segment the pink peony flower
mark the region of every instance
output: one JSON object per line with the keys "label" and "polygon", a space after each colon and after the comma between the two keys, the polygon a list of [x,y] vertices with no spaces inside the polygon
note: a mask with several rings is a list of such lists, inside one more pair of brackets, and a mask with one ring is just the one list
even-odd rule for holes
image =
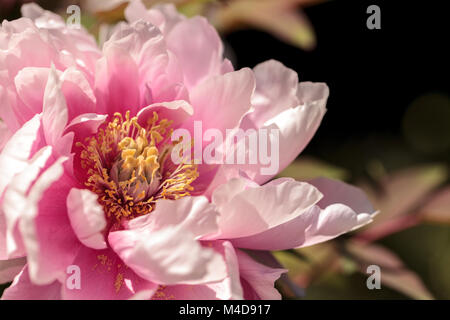
{"label": "pink peony flower", "polygon": [[[279,133],[279,170],[283,169],[300,153],[316,131],[325,112],[328,89],[324,83],[298,83],[297,74],[276,61],[268,61],[250,69],[234,71],[230,62],[223,58],[223,47],[217,32],[202,17],[184,18],[170,4],[147,10],[136,0],[126,10],[127,23],[122,23],[101,50],[86,30],[67,27],[60,17],[31,4],[22,6],[23,18],[2,24],[0,31],[0,149],[0,282],[14,281],[3,295],[3,299],[273,299],[281,298],[273,284],[286,270],[263,265],[264,251],[303,247],[328,240],[370,222],[373,210],[362,191],[343,183],[325,179],[301,182],[290,179],[272,179],[275,174],[261,175],[263,164],[212,164],[188,162],[175,163],[169,154],[184,141],[171,141],[172,130],[184,129],[191,133],[199,122],[207,130],[274,129]],[[203,151],[207,144],[193,145]]]}

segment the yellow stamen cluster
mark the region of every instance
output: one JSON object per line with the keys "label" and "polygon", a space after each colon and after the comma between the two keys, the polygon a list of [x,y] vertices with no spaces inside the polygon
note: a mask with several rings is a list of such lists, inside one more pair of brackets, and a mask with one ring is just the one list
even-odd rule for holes
{"label": "yellow stamen cluster", "polygon": [[104,207],[107,217],[113,216],[118,220],[125,218],[132,218],[149,213],[153,210],[155,201],[159,199],[177,199],[189,195],[193,188],[191,184],[198,176],[196,165],[188,163],[173,165],[169,156],[173,148],[178,142],[172,143],[169,139],[173,131],[170,127],[171,121],[164,119],[160,119],[155,111],[153,117],[149,119],[145,128],[139,124],[136,117],[129,118],[131,113],[127,112],[124,119],[121,114],[116,113],[111,121],[94,136],[86,139],[86,144],[79,144],[83,149],[81,153],[81,166],[87,169],[88,177],[85,185],[99,196],[99,202]]}

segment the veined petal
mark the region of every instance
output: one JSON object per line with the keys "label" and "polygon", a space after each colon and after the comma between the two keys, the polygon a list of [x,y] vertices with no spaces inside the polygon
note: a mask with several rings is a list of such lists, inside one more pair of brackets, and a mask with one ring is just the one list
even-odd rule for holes
{"label": "veined petal", "polygon": [[140,110],[137,116],[139,121],[141,125],[146,124],[146,122],[149,118],[153,117],[153,113],[156,112],[161,119],[169,119],[173,122],[172,127],[176,128],[187,120],[192,115],[194,111],[192,106],[188,102],[181,100],[175,100],[177,101],[155,103],[144,108]]}
{"label": "veined petal", "polygon": [[294,219],[264,232],[248,237],[239,238],[232,241],[236,247],[260,250],[283,250],[292,248],[308,246],[329,240],[360,227],[370,222],[375,213],[367,198],[362,191],[345,183],[323,178],[311,181],[312,185],[316,186],[324,196],[316,205],[306,210],[300,215]]}
{"label": "veined petal", "polygon": [[[284,179],[279,183],[270,183],[261,187],[247,188],[236,195],[227,202],[217,208],[221,214],[218,221],[220,232],[217,238],[222,239],[229,239],[250,236],[260,233],[294,219],[313,206],[321,199],[322,195],[316,188],[309,184],[288,179]],[[217,199],[228,188],[218,188],[213,195],[213,199]]]}
{"label": "veined petal", "polygon": [[153,232],[149,228],[145,228],[113,232],[109,234],[109,242],[114,251],[120,256],[122,260],[140,276],[143,278],[156,283],[165,285],[178,284],[198,284],[214,282],[224,279],[226,275],[226,268],[221,255],[208,248],[203,248],[192,233],[178,226],[169,226],[160,230]]}
{"label": "veined petal", "polygon": [[98,196],[89,190],[72,188],[70,191],[67,198],[67,204],[68,214],[72,228],[80,241],[82,243],[86,246],[95,249],[105,249],[107,246],[104,235],[102,233],[107,224],[103,208],[97,201]]}

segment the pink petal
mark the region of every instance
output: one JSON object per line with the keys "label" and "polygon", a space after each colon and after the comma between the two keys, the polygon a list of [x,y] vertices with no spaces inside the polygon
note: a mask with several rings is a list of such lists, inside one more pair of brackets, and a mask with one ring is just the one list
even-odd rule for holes
{"label": "pink petal", "polygon": [[274,269],[261,264],[255,261],[245,253],[239,250],[236,250],[236,254],[239,262],[239,268],[240,276],[248,286],[246,286],[245,299],[251,298],[255,299],[257,297],[264,300],[281,300],[281,295],[275,287],[274,284],[277,279],[279,279],[282,274],[287,272],[289,270],[283,269]]}
{"label": "pink petal", "polygon": [[255,110],[247,116],[252,120],[256,127],[262,127],[264,123],[285,110],[299,106],[299,99],[297,98],[298,82],[298,76],[296,72],[286,67],[281,63],[275,60],[270,60],[255,66],[254,70],[256,81],[256,88],[255,93],[252,99],[252,104]]}
{"label": "pink petal", "polygon": [[[65,285],[62,292],[63,299],[74,300],[115,300],[137,298],[143,294],[149,298],[157,290],[157,285],[151,282],[145,280],[136,275],[131,269],[127,267],[113,251],[109,249],[105,250],[94,250],[83,246],[79,251],[72,265],[80,267],[80,289]],[[67,274],[67,277],[63,283],[69,282],[71,274]]]}
{"label": "pink petal", "polygon": [[[228,165],[226,164],[222,164],[217,167],[213,178],[209,180],[202,194],[210,198],[211,198],[215,190],[220,186],[227,185],[229,192],[220,192],[224,197],[224,199],[228,199],[229,195],[233,194],[242,187],[244,189],[247,187],[255,187],[259,185],[251,180],[242,170],[235,170],[238,165],[232,164]],[[231,180],[235,181],[236,189],[232,184],[228,184]],[[198,179],[202,179],[201,175]],[[216,197],[220,196],[217,193]],[[240,187],[240,183],[242,186]]]}
{"label": "pink petal", "polygon": [[97,133],[98,129],[105,121],[107,117],[106,115],[102,115],[93,113],[86,114],[82,114],[73,119],[67,126],[65,130],[65,134],[69,132],[74,132],[74,141],[84,142],[86,138],[93,135]]}
{"label": "pink petal", "polygon": [[345,183],[341,181],[325,178],[318,178],[308,181],[308,182],[320,190],[325,195],[318,204],[322,209],[334,203],[341,203],[351,208],[357,212],[372,214],[376,211],[372,206],[369,200],[363,191],[358,188]]}
{"label": "pink petal", "polygon": [[18,259],[4,260],[0,260],[0,284],[1,284],[13,281],[13,280],[17,274],[19,274],[22,269],[26,263],[26,258],[16,258]]}
{"label": "pink petal", "polygon": [[283,250],[291,248],[308,246],[329,240],[360,227],[370,222],[374,212],[368,200],[362,192],[356,188],[341,182],[325,179],[320,179],[311,182],[325,195],[316,205],[310,208],[294,219],[277,227],[253,236],[236,239],[232,241],[235,246],[241,248],[246,248],[258,250]]}
{"label": "pink petal", "polygon": [[[16,114],[17,104],[17,98],[13,89],[9,84],[9,88],[0,84],[0,101],[2,101],[3,106],[0,110],[0,116],[1,120],[5,123],[6,127],[13,133],[19,129],[26,121],[23,121],[23,117]],[[9,78],[5,81],[9,82]],[[4,145],[5,141],[2,142]]]}
{"label": "pink petal", "polygon": [[48,143],[58,149],[60,149],[58,144],[63,135],[66,126],[68,122],[68,111],[66,101],[61,89],[61,81],[56,71],[53,67],[49,74],[49,75],[44,95],[42,120],[45,138]]}
{"label": "pink petal", "polygon": [[[254,235],[283,224],[296,218],[306,210],[315,205],[322,197],[321,193],[314,187],[306,183],[299,182],[292,180],[286,180],[278,184],[272,183],[261,187],[249,188],[239,193],[230,199],[230,201],[218,206],[218,209],[221,214],[218,221],[220,230],[220,234],[216,237],[222,239],[227,239],[243,237]],[[219,197],[224,197],[223,193],[228,191],[226,187],[218,187],[213,194],[213,201]]]}
{"label": "pink petal", "polygon": [[141,20],[147,21],[158,27],[164,35],[167,35],[173,28],[177,23],[186,19],[183,15],[179,14],[176,8],[173,4],[158,4],[147,10],[143,4],[141,0],[132,0],[128,6],[125,10],[125,16],[128,22],[133,22],[143,19]]}
{"label": "pink petal", "polygon": [[66,70],[65,70],[61,77],[62,87],[61,88],[67,103],[68,111],[68,121],[71,121],[81,114],[90,113],[94,113],[96,110],[96,99],[92,88],[84,74],[75,68],[72,67]]}
{"label": "pink petal", "polygon": [[146,215],[132,220],[127,226],[132,229],[143,228],[151,228],[152,232],[156,231],[168,226],[178,226],[193,234],[196,239],[200,239],[204,236],[217,232],[217,218],[218,214],[215,210],[215,207],[204,197],[201,196],[197,197],[186,197],[176,200],[159,200],[154,211],[150,215]]}
{"label": "pink petal", "polygon": [[235,71],[233,66],[230,60],[229,59],[225,59],[223,62],[221,69],[221,74],[223,74]]}
{"label": "pink petal", "polygon": [[[0,55],[0,68],[6,71],[0,78],[0,94],[3,102],[9,105],[8,110],[1,110],[1,117],[7,122],[10,129],[14,131],[32,117],[33,113],[26,104],[22,103],[15,91],[14,79],[21,70],[28,67],[47,68],[54,64],[57,69],[62,71],[70,67],[75,67],[83,72],[88,82],[92,84],[96,61],[101,54],[92,36],[87,33],[83,28],[69,28],[60,17],[50,12],[43,10],[35,5],[30,14],[35,23],[26,17],[11,22],[3,21],[0,33],[2,51]],[[35,92],[32,96],[39,96],[41,91]],[[38,108],[43,108],[41,103]],[[12,116],[16,117],[15,121]]]}
{"label": "pink petal", "polygon": [[5,290],[1,298],[3,300],[59,300],[61,296],[61,284],[56,281],[48,285],[37,285],[32,282],[29,276],[29,270],[26,265],[21,271],[15,278],[13,282],[10,287]]}
{"label": "pink petal", "polygon": [[233,198],[248,188],[255,188],[260,187],[252,181],[244,178],[240,178],[238,179],[231,179],[226,183],[219,186],[215,191],[212,196],[212,202],[220,208],[225,206],[233,200]]}
{"label": "pink petal", "polygon": [[270,120],[265,124],[269,127],[274,126],[280,128],[280,171],[282,170],[296,158],[307,145],[317,130],[324,115],[326,110],[325,106],[329,95],[329,90],[325,83],[317,83],[304,82],[299,84],[297,95],[300,102],[300,106],[285,111]]}
{"label": "pink petal", "polygon": [[[201,125],[202,132],[212,129],[221,131],[225,138],[227,129],[232,129],[237,128],[243,116],[250,109],[250,101],[254,88],[254,78],[250,69],[244,69],[237,71],[228,73],[224,75],[210,78],[191,90],[190,95],[191,103],[194,109],[194,116],[185,124],[185,128],[191,132],[191,136],[195,137],[194,124]],[[193,186],[196,191],[203,192],[206,190],[213,180],[218,168],[217,165],[204,163],[198,166],[198,170],[200,177],[194,182]],[[203,148],[210,142],[203,141]],[[198,155],[193,154],[193,159]]]}
{"label": "pink petal", "polygon": [[116,112],[124,113],[129,110],[135,114],[139,105],[139,93],[138,70],[136,64],[125,50],[119,47],[116,47],[106,52],[103,58],[98,61],[97,68],[97,74],[95,82],[95,92],[98,103],[99,112],[112,115]]}
{"label": "pink petal", "polygon": [[105,228],[107,224],[103,208],[98,202],[98,196],[92,192],[86,189],[78,189],[74,188],[70,190],[67,199],[67,204],[68,214],[72,228],[77,236],[81,243],[90,248],[97,249],[105,249],[107,246],[104,236],[102,232]]}
{"label": "pink petal", "polygon": [[140,110],[138,114],[138,121],[142,124],[146,124],[148,119],[152,117],[154,112],[158,113],[159,119],[168,119],[173,121],[172,128],[175,128],[186,121],[193,113],[193,109],[191,105],[185,101],[181,100],[180,101],[162,102],[156,103],[146,107]]}
{"label": "pink petal", "polygon": [[[100,52],[93,36],[88,33],[82,26],[79,28],[74,28],[66,24],[64,20],[58,15],[50,11],[44,10],[34,3],[22,5],[21,11],[23,16],[32,19],[36,27],[39,28],[39,33],[43,35],[43,40],[49,44],[49,51],[56,56],[52,59],[48,60],[47,64],[39,65],[49,67],[51,63],[55,63],[58,67],[61,66],[60,71],[68,67],[73,66],[81,70],[90,78],[95,68],[95,62],[100,56]],[[36,52],[31,53],[36,54]]]}
{"label": "pink petal", "polygon": [[30,272],[30,276],[33,282],[37,284],[50,284],[55,280],[65,278],[66,267],[72,263],[78,249],[81,245],[73,231],[67,214],[66,199],[70,189],[76,184],[73,180],[64,173],[63,165],[67,158],[59,158],[43,173],[40,176],[31,188],[28,194],[27,207],[20,221],[19,226],[25,245]]}
{"label": "pink petal", "polygon": [[294,219],[285,223],[257,234],[246,237],[237,238],[232,241],[234,246],[238,248],[242,248],[258,250],[284,250],[302,246],[307,242],[307,234],[309,229],[314,228],[321,213],[321,208],[314,206],[304,211]]}
{"label": "pink petal", "polygon": [[90,114],[82,114],[71,121],[69,125],[66,127],[65,132],[66,135],[73,134],[73,139],[72,150],[71,150],[74,155],[73,162],[73,174],[77,177],[79,181],[86,181],[87,177],[87,173],[85,169],[86,168],[82,168],[81,161],[81,151],[82,147],[77,146],[77,142],[85,143],[85,139],[97,133],[99,128],[105,121],[107,117],[106,115]]}
{"label": "pink petal", "polygon": [[224,75],[210,78],[191,90],[190,95],[191,103],[194,108],[194,113],[193,120],[202,121],[203,131],[212,128],[220,130],[225,134],[225,129],[232,129],[237,127],[245,113],[250,109],[251,99],[255,86],[255,82],[252,70],[245,68],[238,71],[228,73]]}
{"label": "pink petal", "polygon": [[21,13],[23,17],[29,18],[34,21],[37,27],[44,28],[55,27],[53,28],[64,27],[65,25],[64,20],[58,15],[49,11],[43,9],[38,5],[34,3],[31,3],[22,5],[21,9]]}
{"label": "pink petal", "polygon": [[6,245],[8,258],[23,256],[26,254],[23,246],[22,238],[18,229],[18,224],[24,213],[27,209],[27,192],[32,184],[41,172],[52,154],[52,148],[48,146],[38,151],[29,162],[28,166],[22,171],[14,176],[14,177],[6,189],[2,203],[7,227],[6,237]]}
{"label": "pink petal", "polygon": [[7,250],[7,242],[6,237],[7,229],[5,217],[2,209],[0,205],[0,259],[4,260],[8,259]]}
{"label": "pink petal", "polygon": [[[243,291],[240,280],[239,275],[240,274],[237,253],[232,245],[229,241],[213,241],[212,246],[216,251],[221,253],[226,263],[227,269],[227,277],[219,283],[214,283],[207,285],[211,288],[216,292],[216,298],[223,300],[243,300]],[[207,243],[209,246],[211,243]]]}
{"label": "pink petal", "polygon": [[[104,45],[104,57],[99,61],[96,82],[96,93],[100,106],[100,110],[105,110],[109,113],[131,111],[132,115],[136,114],[140,107],[153,103],[155,96],[168,89],[168,85],[174,84],[164,75],[169,64],[169,58],[162,35],[156,27],[143,21],[139,21],[130,25],[122,25]],[[177,94],[176,90],[171,93]],[[163,95],[167,95],[166,91]]]}
{"label": "pink petal", "polygon": [[5,146],[0,155],[0,175],[3,179],[0,179],[0,195],[2,194],[6,187],[11,181],[13,179],[14,175],[20,172],[28,165],[27,161],[34,151],[34,147],[40,140],[40,136],[38,133],[41,127],[40,115],[36,115],[12,136]]}
{"label": "pink petal", "polygon": [[[279,161],[278,172],[282,171],[286,167],[300,154],[309,142],[315,133],[326,111],[325,107],[329,92],[328,87],[322,83],[313,83],[305,82],[299,84],[297,95],[300,105],[293,108],[288,108],[265,122],[263,127],[258,127],[269,131],[276,130],[279,132],[279,149],[278,147]],[[248,165],[241,168],[234,168],[234,170],[244,170],[249,177],[258,183],[261,184],[271,179],[275,174],[263,174],[261,171],[261,165],[256,165],[250,166]],[[244,129],[258,128],[249,118],[245,118],[241,127]]]}
{"label": "pink petal", "polygon": [[0,120],[0,155],[3,148],[11,137],[12,135],[12,134],[6,124],[6,123]]}
{"label": "pink petal", "polygon": [[11,82],[19,71],[26,67],[49,67],[53,61],[59,67],[61,66],[58,57],[58,53],[53,45],[52,41],[47,35],[45,31],[41,32],[29,19],[21,18],[23,19],[16,20],[9,22],[4,20],[0,33],[2,40],[2,46],[5,51],[0,56],[0,65],[3,61],[2,69],[5,68],[8,72]]}
{"label": "pink petal", "polygon": [[[56,72],[60,77],[62,91],[67,104],[68,116],[68,120],[70,121],[80,114],[85,113],[94,112],[96,100],[93,91],[83,73],[73,68],[69,68],[62,73],[58,71]],[[50,68],[41,68],[29,67],[21,70],[14,79],[18,96],[29,109],[31,113],[25,118],[30,118],[36,114],[42,112],[44,96],[44,92],[49,78]]]}
{"label": "pink petal", "polygon": [[212,76],[221,74],[221,70],[223,61],[223,46],[220,38],[216,31],[208,22],[204,17],[195,17],[190,19],[184,20],[176,24],[166,38],[168,49],[176,55],[183,69],[184,77],[184,83],[190,88],[195,86],[205,79]]}
{"label": "pink petal", "polygon": [[226,270],[222,257],[211,249],[202,247],[193,234],[179,226],[169,226],[154,232],[149,228],[144,228],[113,232],[109,234],[109,243],[113,249],[129,267],[133,269],[138,275],[147,280],[161,284],[200,284],[218,281],[224,278],[226,274]]}
{"label": "pink petal", "polygon": [[171,286],[163,286],[158,289],[151,298],[153,300],[217,300],[216,291],[208,285],[173,285]]}
{"label": "pink petal", "polygon": [[14,79],[14,81],[18,97],[20,98],[27,108],[22,108],[23,110],[28,111],[28,114],[23,117],[26,119],[31,119],[36,114],[42,112],[44,95],[45,88],[48,80],[50,68],[27,67],[20,70]]}
{"label": "pink petal", "polygon": [[227,277],[222,281],[215,283],[199,285],[185,285],[163,286],[159,288],[152,298],[155,300],[214,300],[218,299],[225,300],[238,300],[243,299],[243,291],[240,283],[238,262],[235,251],[230,242],[226,241],[215,241],[211,242],[205,242],[204,246],[213,248],[223,256],[227,266]]}

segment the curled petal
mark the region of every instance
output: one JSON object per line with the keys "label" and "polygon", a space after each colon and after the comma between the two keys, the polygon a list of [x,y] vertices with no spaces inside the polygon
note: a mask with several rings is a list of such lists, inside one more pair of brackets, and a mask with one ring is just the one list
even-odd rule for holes
{"label": "curled petal", "polygon": [[144,108],[139,111],[138,115],[138,120],[142,125],[146,123],[149,118],[153,117],[153,113],[156,112],[161,119],[169,119],[173,121],[172,126],[176,128],[178,126],[187,120],[193,113],[193,107],[185,101],[181,100],[180,101],[162,102],[153,104]]}
{"label": "curled petal", "polygon": [[[286,109],[272,118],[267,120],[261,128],[270,131],[278,131],[279,143],[275,145],[279,155],[279,160],[278,173],[285,168],[300,154],[312,138],[318,128],[323,117],[326,111],[325,107],[328,96],[328,87],[322,83],[300,83],[297,94],[300,104],[295,107]],[[239,169],[244,170],[249,177],[261,184],[271,179],[273,175],[262,174],[261,165],[255,166],[245,166]],[[243,125],[246,129],[251,128],[256,128],[252,122],[244,118]]]}
{"label": "curled petal", "polygon": [[36,115],[14,134],[4,147],[0,156],[0,174],[2,178],[0,181],[0,195],[2,194],[6,187],[11,181],[13,179],[14,175],[20,172],[28,165],[27,161],[32,155],[35,150],[34,148],[39,141],[40,136],[38,133],[41,128],[41,119],[40,115]]}
{"label": "curled petal", "polygon": [[299,82],[297,73],[293,70],[286,67],[281,63],[275,60],[270,60],[255,66],[254,70],[256,81],[256,88],[254,96],[252,98],[252,105],[255,109],[248,116],[252,121],[256,127],[262,127],[264,123],[285,110],[299,106],[299,100],[297,96],[298,84]]}
{"label": "curled petal", "polygon": [[98,196],[89,190],[72,188],[67,198],[67,204],[68,214],[72,228],[80,241],[82,243],[86,246],[95,249],[105,249],[107,246],[104,236],[102,232],[105,228],[107,224],[102,206],[99,205],[97,201]]}
{"label": "curled petal", "polygon": [[193,234],[197,240],[207,235],[217,232],[217,213],[213,205],[204,197],[186,197],[176,200],[159,200],[154,211],[150,215],[146,215],[132,220],[128,225],[130,229],[143,228],[151,228],[152,231],[156,231],[168,226],[177,226]]}
{"label": "curled petal", "polygon": [[[69,68],[63,72],[56,70],[56,73],[60,79],[60,89],[67,104],[67,113],[68,121],[70,121],[80,114],[94,112],[96,108],[95,105],[96,101],[91,87],[82,72],[79,71],[74,68]],[[22,69],[17,75],[14,80],[18,96],[23,103],[27,106],[29,113],[25,118],[30,118],[36,114],[42,112],[44,101],[44,92],[48,83],[51,68],[26,67]]]}
{"label": "curled petal", "polygon": [[14,176],[14,177],[8,186],[5,192],[2,204],[7,227],[6,240],[7,255],[9,258],[21,256],[25,255],[22,241],[20,233],[18,229],[18,224],[24,213],[27,209],[27,193],[30,187],[47,163],[47,162],[52,154],[52,148],[48,146],[38,151],[29,162],[28,166],[22,171]]}
{"label": "curled petal", "polygon": [[224,279],[226,275],[226,268],[222,257],[211,249],[202,247],[199,242],[195,240],[193,234],[179,227],[169,226],[160,230],[153,232],[146,228],[113,232],[109,234],[109,242],[114,251],[120,256],[122,260],[140,276],[145,279],[160,284],[168,285],[175,284],[198,284],[214,282]]}
{"label": "curled petal", "polygon": [[63,165],[67,158],[61,157],[56,160],[49,168],[44,171],[30,189],[27,199],[27,207],[19,223],[19,227],[24,243],[27,254],[27,259],[30,272],[30,277],[34,283],[42,285],[50,284],[54,281],[63,279],[66,274],[66,267],[71,264],[81,244],[73,232],[67,213],[66,200],[68,193],[75,183],[65,174]]}
{"label": "curled petal", "polygon": [[297,217],[288,222],[256,235],[232,240],[236,247],[260,250],[282,250],[292,248],[308,246],[332,239],[344,233],[351,231],[364,225],[370,222],[375,213],[364,193],[356,188],[341,182],[321,178],[321,179],[310,182],[322,191],[325,196],[316,205],[303,212]]}
{"label": "curled petal", "polygon": [[239,273],[245,288],[244,299],[251,299],[274,300],[280,300],[281,296],[277,289],[274,286],[275,281],[280,278],[282,274],[287,272],[289,270],[277,268],[277,269],[268,267],[255,261],[241,250],[236,250],[236,254],[239,262]]}
{"label": "curled petal", "polygon": [[[224,239],[239,238],[254,235],[283,224],[298,217],[306,210],[312,207],[321,199],[322,195],[316,188],[309,184],[287,179],[282,180],[279,184],[273,183],[260,187],[248,188],[240,192],[223,205],[219,207],[220,216],[218,221],[220,230],[220,234],[216,238]],[[226,192],[227,188],[218,188],[213,195],[213,199],[223,198],[222,192]],[[233,180],[228,183],[236,183]]]}

